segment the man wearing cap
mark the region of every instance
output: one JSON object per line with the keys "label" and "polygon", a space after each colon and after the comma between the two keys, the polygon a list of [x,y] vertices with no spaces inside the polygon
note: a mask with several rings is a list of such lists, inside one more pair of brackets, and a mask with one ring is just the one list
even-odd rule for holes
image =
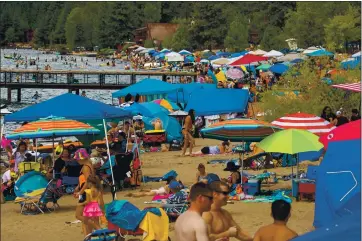
{"label": "man wearing cap", "polygon": [[239,225],[237,225],[235,221],[229,212],[222,208],[222,207],[227,205],[228,198],[230,189],[227,183],[220,181],[214,181],[209,185],[213,192],[213,203],[210,211],[204,212],[202,216],[208,226],[208,229],[210,240],[221,241],[228,241],[230,237],[235,237],[236,239],[245,241],[248,240],[252,241],[253,239],[241,229]]}

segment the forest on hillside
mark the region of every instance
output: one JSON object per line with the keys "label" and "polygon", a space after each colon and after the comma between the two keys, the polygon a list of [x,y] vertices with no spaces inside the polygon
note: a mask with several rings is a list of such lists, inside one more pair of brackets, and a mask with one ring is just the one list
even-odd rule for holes
{"label": "forest on hillside", "polygon": [[78,46],[89,48],[96,46],[103,48],[114,48],[116,44],[121,44],[128,41],[133,41],[133,30],[142,27],[147,23],[180,23],[179,28],[172,38],[165,39],[161,46],[177,50],[186,48],[191,50],[218,47],[222,46],[230,50],[241,50],[248,46],[250,33],[256,33],[257,38],[256,43],[264,50],[279,49],[287,47],[285,40],[289,38],[297,38],[298,46],[303,48],[315,45],[325,47],[333,51],[344,51],[346,42],[361,40],[361,2],[355,2],[189,2],[42,2],[0,2],[0,40],[2,45],[14,42],[26,42],[26,37],[24,32],[30,29],[34,31],[34,44],[39,47],[61,45],[67,46],[70,50]]}

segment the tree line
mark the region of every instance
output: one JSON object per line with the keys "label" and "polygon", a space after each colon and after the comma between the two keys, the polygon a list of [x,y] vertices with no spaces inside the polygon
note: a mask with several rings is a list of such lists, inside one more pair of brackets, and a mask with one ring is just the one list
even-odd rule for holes
{"label": "tree line", "polygon": [[[360,40],[361,30],[360,22],[361,14],[360,2],[198,2],[193,2],[1,2],[0,25],[0,38],[1,44],[16,42],[25,42],[26,38],[24,32],[30,29],[34,31],[34,44],[39,47],[61,45],[66,45],[70,50],[80,45],[89,48],[96,46],[103,48],[113,48],[118,44],[134,40],[133,30],[142,27],[147,23],[179,23],[179,28],[172,38],[165,38],[161,47],[172,48],[176,50],[187,49],[194,50],[199,49],[226,48],[231,51],[239,51],[249,46],[249,42],[253,42],[266,50],[287,48],[286,38],[297,38],[298,46],[304,48],[314,45],[327,47],[331,51],[345,51],[345,42]],[[144,45],[151,46],[153,41],[147,41]]]}

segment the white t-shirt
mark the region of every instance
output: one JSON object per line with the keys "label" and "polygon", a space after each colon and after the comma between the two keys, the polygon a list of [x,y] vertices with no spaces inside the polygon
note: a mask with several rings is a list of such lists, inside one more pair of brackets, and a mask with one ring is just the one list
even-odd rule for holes
{"label": "white t-shirt", "polygon": [[207,224],[205,222],[201,216],[197,212],[191,211],[186,211],[186,212],[180,215],[176,221],[175,225],[175,229],[177,240],[178,241],[209,241]]}
{"label": "white t-shirt", "polygon": [[11,180],[11,172],[12,171],[8,170],[3,174],[2,179],[2,183],[5,183]]}

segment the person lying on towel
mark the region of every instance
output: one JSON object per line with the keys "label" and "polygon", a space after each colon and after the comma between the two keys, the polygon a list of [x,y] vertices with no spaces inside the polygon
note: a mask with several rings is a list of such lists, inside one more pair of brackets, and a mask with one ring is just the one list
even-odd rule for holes
{"label": "person lying on towel", "polygon": [[166,178],[166,185],[161,187],[157,189],[148,189],[144,190],[144,189],[137,193],[129,193],[124,196],[129,197],[139,197],[152,196],[152,197],[156,195],[165,196],[169,195],[171,192],[169,185],[171,181],[175,180],[175,177],[171,177],[173,176]]}
{"label": "person lying on towel", "polygon": [[220,144],[221,145],[212,146],[208,146],[204,147],[201,149],[201,153],[206,155],[209,154],[220,154],[227,153],[231,151],[230,146],[230,142],[226,141],[225,141]]}

